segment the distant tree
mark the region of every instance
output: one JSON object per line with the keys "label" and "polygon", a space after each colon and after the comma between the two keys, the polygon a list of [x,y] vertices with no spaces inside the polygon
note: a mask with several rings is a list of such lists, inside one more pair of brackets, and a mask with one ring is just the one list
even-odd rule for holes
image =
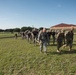
{"label": "distant tree", "polygon": [[21,30],[23,32],[27,30],[27,27],[22,27]]}
{"label": "distant tree", "polygon": [[15,27],[14,32],[20,32],[20,28],[16,28]]}
{"label": "distant tree", "polygon": [[[39,30],[41,30],[45,27],[40,27]],[[46,28],[46,30],[50,29],[51,28]]]}
{"label": "distant tree", "polygon": [[0,32],[3,32],[5,30],[1,29],[0,28]]}
{"label": "distant tree", "polygon": [[5,32],[9,32],[13,33],[14,29],[6,29]]}
{"label": "distant tree", "polygon": [[23,31],[30,30],[30,31],[34,28],[31,27],[23,27],[22,26],[21,31],[25,32]]}
{"label": "distant tree", "polygon": [[33,28],[31,27],[27,27],[27,31],[28,30],[32,31]]}
{"label": "distant tree", "polygon": [[39,30],[42,30],[43,28],[44,27],[40,27]]}

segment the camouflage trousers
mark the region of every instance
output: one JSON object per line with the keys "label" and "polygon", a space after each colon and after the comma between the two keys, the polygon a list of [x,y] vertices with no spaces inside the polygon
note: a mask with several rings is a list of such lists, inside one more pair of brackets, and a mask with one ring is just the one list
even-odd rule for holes
{"label": "camouflage trousers", "polygon": [[40,45],[40,49],[41,53],[43,49],[45,53],[46,52],[47,42],[42,42]]}
{"label": "camouflage trousers", "polygon": [[66,39],[66,46],[70,46],[68,47],[72,48],[73,40],[71,39]]}
{"label": "camouflage trousers", "polygon": [[60,47],[63,46],[63,40],[57,40],[57,49],[58,51]]}

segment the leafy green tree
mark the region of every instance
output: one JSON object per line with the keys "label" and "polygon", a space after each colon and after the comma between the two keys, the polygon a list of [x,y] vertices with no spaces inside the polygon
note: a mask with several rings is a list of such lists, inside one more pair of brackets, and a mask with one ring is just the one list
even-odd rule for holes
{"label": "leafy green tree", "polygon": [[27,27],[23,27],[22,26],[21,31],[23,31],[23,32],[27,30]]}
{"label": "leafy green tree", "polygon": [[23,31],[30,30],[30,31],[34,28],[31,27],[23,27],[22,26],[21,31],[25,32]]}
{"label": "leafy green tree", "polygon": [[5,32],[9,32],[13,33],[14,29],[5,29]]}
{"label": "leafy green tree", "polygon": [[40,27],[39,30],[42,30],[43,28],[44,27]]}
{"label": "leafy green tree", "polygon": [[20,32],[20,28],[16,28],[15,27],[14,32]]}
{"label": "leafy green tree", "polygon": [[0,32],[3,32],[5,30],[1,29],[0,28]]}

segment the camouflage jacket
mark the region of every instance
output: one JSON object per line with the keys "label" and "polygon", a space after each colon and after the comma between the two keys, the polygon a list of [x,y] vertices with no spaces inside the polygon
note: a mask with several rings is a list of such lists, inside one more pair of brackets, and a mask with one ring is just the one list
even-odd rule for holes
{"label": "camouflage jacket", "polygon": [[47,42],[48,40],[48,36],[46,32],[43,32],[38,35],[38,40],[43,42]]}

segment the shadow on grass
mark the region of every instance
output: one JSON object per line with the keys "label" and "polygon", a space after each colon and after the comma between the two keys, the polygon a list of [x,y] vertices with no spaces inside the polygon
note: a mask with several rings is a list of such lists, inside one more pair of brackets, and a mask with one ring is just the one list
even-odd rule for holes
{"label": "shadow on grass", "polygon": [[53,52],[47,52],[47,55],[58,55],[56,54],[61,55],[61,53]]}
{"label": "shadow on grass", "polygon": [[76,49],[72,49],[71,51],[63,51],[63,49],[60,53],[56,52],[47,52],[48,55],[53,54],[53,55],[56,54],[60,55],[65,54],[76,54]]}
{"label": "shadow on grass", "polygon": [[72,45],[76,46],[76,44],[74,44]]}
{"label": "shadow on grass", "polygon": [[49,44],[51,45],[46,45],[49,46],[57,46],[57,44]]}
{"label": "shadow on grass", "polygon": [[61,50],[62,54],[76,54],[76,49],[72,49],[71,51],[62,51]]}

